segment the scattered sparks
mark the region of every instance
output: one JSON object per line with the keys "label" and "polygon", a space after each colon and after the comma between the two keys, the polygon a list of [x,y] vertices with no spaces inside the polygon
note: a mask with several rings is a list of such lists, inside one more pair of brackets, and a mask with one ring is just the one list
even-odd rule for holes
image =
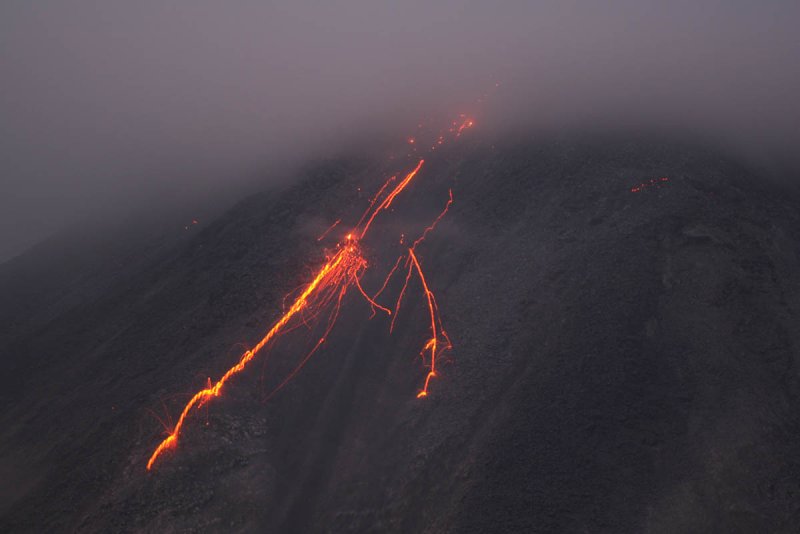
{"label": "scattered sparks", "polygon": [[660,188],[665,187],[669,181],[669,177],[663,177],[659,178],[654,178],[649,180],[631,188],[630,191],[634,193],[642,192],[647,189]]}

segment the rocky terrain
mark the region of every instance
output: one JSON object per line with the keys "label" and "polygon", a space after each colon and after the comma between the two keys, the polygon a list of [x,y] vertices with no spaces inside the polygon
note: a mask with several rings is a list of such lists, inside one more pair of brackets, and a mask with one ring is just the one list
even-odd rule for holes
{"label": "rocky terrain", "polygon": [[[425,400],[414,398],[425,373],[418,355],[426,326],[422,300],[411,298],[390,337],[385,316],[369,320],[369,306],[352,294],[329,341],[290,385],[265,403],[271,381],[308,347],[303,335],[286,336],[265,361],[258,361],[188,425],[178,450],[147,473],[145,461],[165,433],[156,416],[176,415],[189,395],[230,366],[277,318],[284,295],[305,282],[324,256],[317,236],[335,219],[361,212],[370,195],[397,166],[351,158],[314,165],[290,186],[252,196],[184,239],[130,243],[129,249],[89,247],[94,255],[58,278],[71,243],[41,249],[0,266],[0,354],[3,364],[0,421],[0,530],[10,532],[654,532],[796,532],[800,519],[800,199],[796,190],[769,182],[736,160],[708,150],[640,138],[481,139],[474,137],[435,155],[384,226],[429,223],[452,189],[456,202],[419,250],[454,348]],[[378,262],[400,245],[387,240],[371,244]]]}

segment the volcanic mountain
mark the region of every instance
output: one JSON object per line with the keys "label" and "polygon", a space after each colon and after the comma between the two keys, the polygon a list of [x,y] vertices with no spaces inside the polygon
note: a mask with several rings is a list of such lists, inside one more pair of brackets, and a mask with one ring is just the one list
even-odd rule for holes
{"label": "volcanic mountain", "polygon": [[[131,228],[101,239],[55,238],[0,267],[0,352],[4,369],[0,421],[0,530],[11,532],[795,532],[800,521],[800,198],[794,188],[769,181],[743,163],[716,151],[642,137],[594,138],[574,136],[481,140],[475,133],[435,153],[380,223],[387,237],[372,240],[366,258],[388,270],[402,230],[430,224],[452,192],[455,202],[417,250],[453,347],[441,364],[427,398],[416,397],[427,370],[418,353],[429,325],[420,283],[413,279],[391,335],[388,319],[353,291],[344,297],[338,323],[302,371],[275,396],[266,394],[308,348],[307,330],[297,328],[226,385],[223,394],[192,414],[178,446],[148,471],[146,461],[192,393],[223,374],[275,322],[293,291],[307,282],[352,221],[342,221],[325,241],[318,238],[333,222],[365,206],[389,174],[407,170],[372,158],[345,158],[312,164],[288,185],[247,198],[216,219],[176,231]],[[387,288],[396,295],[402,275]]]}

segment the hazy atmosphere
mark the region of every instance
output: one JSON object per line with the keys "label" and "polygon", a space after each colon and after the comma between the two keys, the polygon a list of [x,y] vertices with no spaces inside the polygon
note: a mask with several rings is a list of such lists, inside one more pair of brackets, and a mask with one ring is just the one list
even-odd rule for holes
{"label": "hazy atmosphere", "polygon": [[50,234],[81,219],[143,209],[154,203],[202,202],[222,191],[266,186],[270,179],[266,169],[322,151],[335,151],[341,142],[368,130],[402,135],[405,127],[432,110],[455,110],[501,81],[486,119],[502,126],[513,124],[552,128],[598,124],[616,127],[676,128],[734,143],[765,164],[788,164],[800,137],[800,39],[797,29],[800,11],[798,2],[686,1],[664,3],[639,0],[620,2],[406,2],[391,4],[366,1],[304,3],[286,2],[122,2],[4,1],[0,7],[0,114],[3,126],[0,136],[0,261],[6,260]]}
{"label": "hazy atmosphere", "polygon": [[800,509],[800,36],[800,2],[691,1],[341,2],[7,0],[0,3],[0,360],[0,532],[419,533],[423,534],[546,533],[798,532]]}

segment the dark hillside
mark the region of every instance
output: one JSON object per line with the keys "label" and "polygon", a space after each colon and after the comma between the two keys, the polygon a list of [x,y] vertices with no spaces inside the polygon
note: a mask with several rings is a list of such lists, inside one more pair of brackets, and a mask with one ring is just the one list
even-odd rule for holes
{"label": "dark hillside", "polygon": [[[745,167],[709,151],[645,140],[563,140],[455,145],[428,161],[408,197],[416,200],[380,224],[413,225],[435,216],[452,187],[456,203],[419,250],[455,348],[426,400],[414,398],[425,372],[417,356],[426,326],[421,302],[411,298],[391,337],[384,316],[367,321],[369,306],[352,294],[328,343],[288,388],[265,404],[272,372],[286,368],[308,346],[302,335],[292,335],[238,379],[188,427],[178,450],[147,474],[145,460],[164,434],[150,411],[175,414],[189,394],[223,371],[274,322],[284,295],[304,282],[323,256],[316,238],[329,223],[361,207],[391,169],[362,162],[329,162],[314,168],[292,188],[251,197],[120,281],[103,285],[99,295],[0,339],[4,364],[0,426],[0,530],[19,532],[86,531],[207,532],[795,532],[800,517],[800,196],[765,182]],[[34,291],[36,279],[4,283],[2,291]],[[396,243],[374,242],[376,259],[389,255]]]}

